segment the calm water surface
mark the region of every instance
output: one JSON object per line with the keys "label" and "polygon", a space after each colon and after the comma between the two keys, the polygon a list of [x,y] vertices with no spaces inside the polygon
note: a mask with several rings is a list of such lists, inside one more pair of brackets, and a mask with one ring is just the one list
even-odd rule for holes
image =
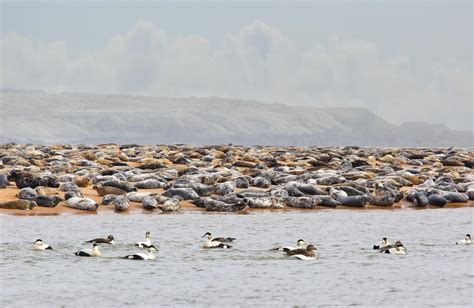
{"label": "calm water surface", "polygon": [[[446,305],[473,306],[473,246],[461,247],[453,244],[467,233],[473,233],[473,208],[458,209],[383,211],[328,210],[307,212],[262,212],[245,215],[225,214],[211,214],[198,212],[168,215],[152,214],[119,215],[114,214],[32,217],[0,216],[1,230],[1,293],[0,306],[5,307],[46,306],[89,306],[96,307],[125,305],[148,306],[291,306],[343,305],[432,306]],[[309,261],[292,260],[279,252],[269,250],[275,243],[292,244],[300,237],[317,246],[320,258]],[[161,247],[155,261],[135,261],[117,258],[138,250],[132,244],[142,239],[147,230],[152,232],[153,242]],[[118,242],[116,246],[101,246],[102,258],[78,258],[72,253],[86,246],[82,241],[113,234]],[[203,250],[201,237],[207,230],[218,236],[231,236],[239,238],[231,250]],[[380,254],[370,249],[383,235],[393,240],[401,239],[409,251],[406,256]],[[34,252],[29,249],[36,238],[41,238],[56,249],[44,252]]]}

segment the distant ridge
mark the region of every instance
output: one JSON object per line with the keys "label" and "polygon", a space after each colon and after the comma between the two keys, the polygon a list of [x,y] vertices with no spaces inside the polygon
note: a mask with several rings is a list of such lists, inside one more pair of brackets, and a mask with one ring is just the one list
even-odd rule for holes
{"label": "distant ridge", "polygon": [[103,95],[87,93],[70,93],[50,94],[40,91],[16,90],[2,90],[0,100],[0,142],[37,143],[101,143],[105,142],[126,143],[169,143],[210,144],[229,143],[249,145],[310,145],[323,146],[346,145],[375,146],[450,146],[473,147],[472,131],[453,131],[442,125],[430,124],[422,122],[413,122],[395,125],[388,122],[366,109],[360,108],[334,108],[294,107],[281,104],[264,104],[259,102],[215,97],[197,98],[148,97],[117,95]]}

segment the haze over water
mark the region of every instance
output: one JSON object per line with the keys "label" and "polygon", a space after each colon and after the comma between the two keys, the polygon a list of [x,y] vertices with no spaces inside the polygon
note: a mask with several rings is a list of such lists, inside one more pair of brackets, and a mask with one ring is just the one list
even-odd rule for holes
{"label": "haze over water", "polygon": [[[150,214],[119,215],[115,214],[81,215],[68,215],[41,217],[0,216],[2,234],[0,247],[2,276],[0,305],[5,307],[44,306],[103,306],[131,305],[146,306],[245,306],[388,305],[392,306],[449,305],[472,306],[473,278],[473,246],[462,247],[453,244],[467,233],[472,233],[472,208],[467,208],[387,211],[325,210],[306,212],[264,212],[245,215],[192,212],[168,215]],[[293,245],[299,237],[317,246],[319,256],[316,260],[302,261],[288,258],[280,252],[268,250],[275,244]],[[151,231],[153,244],[159,244],[160,250],[155,261],[134,261],[117,258],[138,251],[132,244],[143,239],[145,231]],[[73,256],[74,252],[86,246],[82,241],[109,235],[114,234],[117,246],[101,246],[101,258],[84,258]],[[238,238],[231,250],[203,250],[201,236],[208,230],[216,236],[230,236]],[[403,256],[381,254],[370,248],[383,236],[403,242],[409,251]],[[38,237],[54,247],[54,251],[34,252],[30,246]]]}

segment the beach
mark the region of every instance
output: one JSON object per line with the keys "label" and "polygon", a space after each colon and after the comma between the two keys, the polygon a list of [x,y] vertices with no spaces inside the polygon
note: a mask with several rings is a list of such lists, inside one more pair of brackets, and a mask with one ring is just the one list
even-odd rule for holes
{"label": "beach", "polygon": [[[308,211],[328,208],[317,198],[336,199],[342,194],[342,200],[367,196],[368,201],[354,205],[350,199],[347,205],[336,200],[332,209],[389,210],[472,207],[474,202],[466,197],[474,187],[472,165],[474,154],[470,149],[422,148],[380,148],[338,147],[329,148],[307,147],[280,147],[219,145],[211,146],[169,145],[118,145],[114,144],[92,145],[27,145],[5,144],[0,147],[0,153],[3,157],[0,172],[6,175],[19,170],[30,175],[47,176],[59,181],[56,187],[47,187],[47,195],[60,197],[62,201],[53,207],[36,206],[30,210],[0,208],[0,213],[18,215],[91,214],[117,212],[114,206],[99,205],[96,211],[85,211],[66,206],[64,184],[86,179],[86,183],[76,188],[83,196],[101,205],[103,199],[93,187],[103,179],[118,179],[138,192],[163,197],[170,188],[182,193],[182,189],[193,188],[204,203],[230,196],[239,201],[244,199],[273,198],[270,205],[249,206],[232,212],[241,213],[252,211]],[[464,198],[459,202],[455,199],[442,205],[413,203],[409,196],[413,189],[418,193],[443,195],[455,193]],[[0,192],[0,202],[17,200],[20,189],[11,180]],[[207,211],[208,207],[197,204],[196,199],[177,196],[180,200],[180,211]],[[128,209],[119,213],[152,213],[157,211],[144,209],[141,201],[130,200]],[[133,188],[144,179],[155,181],[160,188]],[[389,204],[378,205],[377,194],[384,198],[397,195]],[[283,198],[283,205],[275,206],[274,198]],[[243,188],[235,184],[239,179],[248,182]],[[286,205],[284,200],[301,201],[295,205]],[[222,205],[232,205],[232,201],[227,201]],[[202,189],[213,189],[203,194]],[[432,180],[443,180],[438,183]],[[312,203],[306,206],[309,199]]]}

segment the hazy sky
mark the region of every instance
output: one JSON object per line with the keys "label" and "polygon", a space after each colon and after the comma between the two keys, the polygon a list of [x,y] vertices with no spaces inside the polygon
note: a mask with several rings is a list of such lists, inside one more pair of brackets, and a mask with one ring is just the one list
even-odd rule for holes
{"label": "hazy sky", "polygon": [[468,1],[341,1],[301,3],[236,2],[232,3],[207,2],[193,3],[123,2],[119,3],[82,1],[72,2],[15,2],[1,1],[1,88],[41,89],[53,92],[66,91],[136,94],[159,96],[217,96],[256,99],[265,102],[278,102],[293,105],[367,107],[390,122],[422,121],[445,124],[456,129],[473,129],[472,80],[472,3]]}

